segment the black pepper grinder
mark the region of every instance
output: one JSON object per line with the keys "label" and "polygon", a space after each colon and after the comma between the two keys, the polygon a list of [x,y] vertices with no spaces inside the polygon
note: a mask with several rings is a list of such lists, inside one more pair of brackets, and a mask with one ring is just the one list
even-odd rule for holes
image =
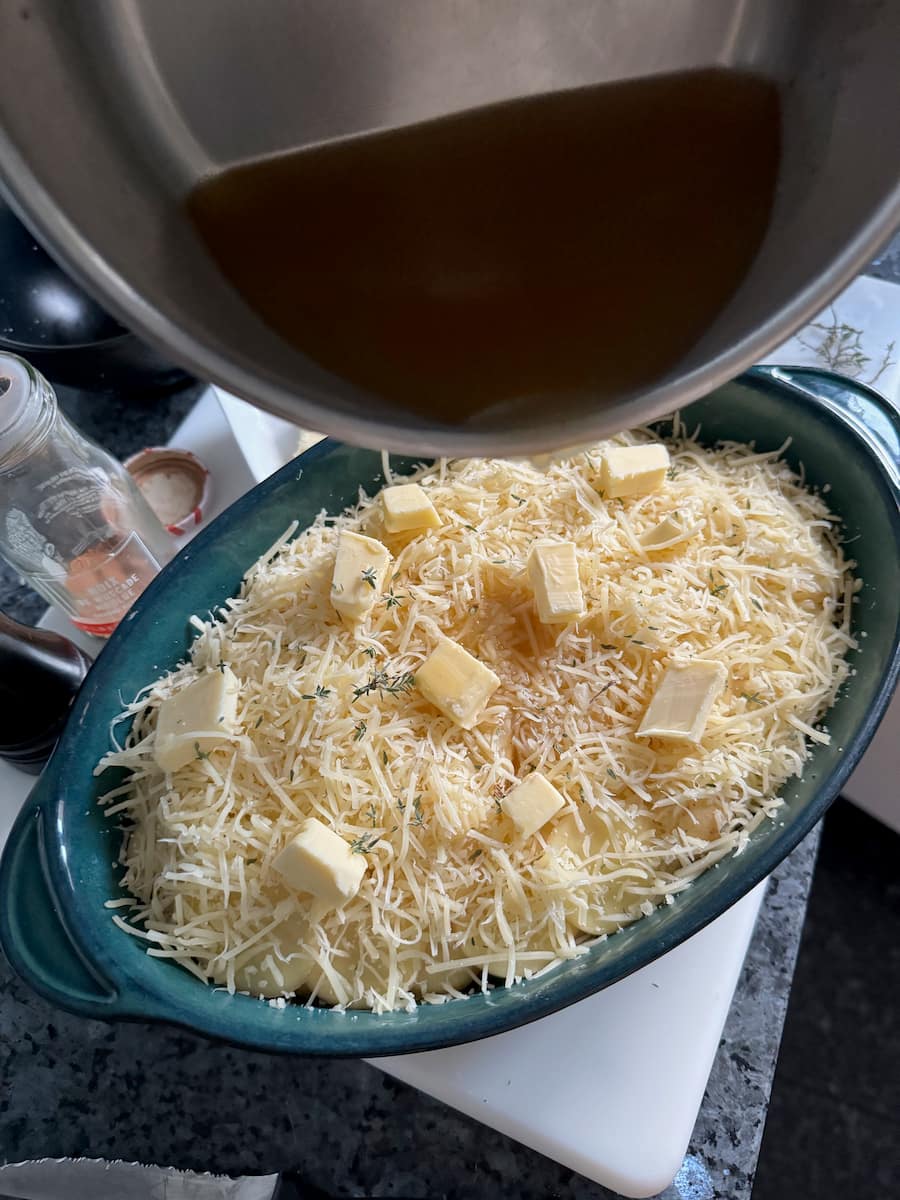
{"label": "black pepper grinder", "polygon": [[93,661],[68,639],[56,633],[20,624],[0,611],[0,756],[23,771],[37,775],[50,755],[63,729],[72,703]]}

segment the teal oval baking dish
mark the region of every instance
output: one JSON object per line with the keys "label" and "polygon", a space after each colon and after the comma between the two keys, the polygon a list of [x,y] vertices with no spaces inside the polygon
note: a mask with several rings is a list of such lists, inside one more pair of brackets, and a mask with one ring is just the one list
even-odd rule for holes
{"label": "teal oval baking dish", "polygon": [[387,1055],[447,1046],[503,1032],[580,1000],[649,963],[717,917],[773,869],[821,817],[859,759],[884,712],[898,674],[898,596],[900,592],[900,419],[876,393],[826,372],[759,368],[694,404],[682,414],[689,428],[700,424],[702,440],[755,440],[761,450],[792,440],[787,456],[815,487],[830,485],[829,503],[841,518],[864,584],[855,608],[855,631],[860,638],[853,675],[828,718],[832,744],[816,747],[802,778],[788,785],[780,818],[755,831],[745,851],[708,871],[675,901],[537,980],[409,1013],[339,1012],[293,1005],[278,1009],[248,997],[211,989],[171,962],[146,956],[138,941],[117,930],[103,902],[121,894],[114,869],[119,837],[95,802],[111,781],[93,777],[92,768],[108,747],[110,725],[125,699],[184,657],[190,638],[186,617],[213,609],[236,591],[243,572],[294,519],[309,523],[322,508],[336,512],[355,499],[359,484],[372,491],[382,484],[380,454],[330,442],[321,443],[237,502],[182,552],[139,599],[87,677],[58,748],[15,825],[0,865],[0,941],[15,970],[47,999],[82,1016],[168,1021],[217,1038],[263,1050],[334,1055]]}

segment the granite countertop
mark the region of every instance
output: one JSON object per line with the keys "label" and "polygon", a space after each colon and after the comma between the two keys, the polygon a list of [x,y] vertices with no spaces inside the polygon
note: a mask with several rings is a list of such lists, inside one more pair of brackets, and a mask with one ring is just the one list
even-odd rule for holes
{"label": "granite countertop", "polygon": [[[0,1162],[47,1156],[99,1156],[234,1173],[265,1173],[294,1167],[312,1184],[336,1196],[414,1196],[454,1200],[496,1192],[530,1199],[599,1200],[612,1194],[555,1163],[359,1061],[279,1058],[211,1043],[196,1035],[155,1025],[88,1022],[56,1010],[25,988],[0,956]],[[782,863],[771,878],[684,1164],[664,1200],[749,1200],[820,835],[817,829]],[[145,445],[164,443],[198,397],[199,386],[154,399],[129,399],[58,389],[62,407],[82,430],[122,457]],[[0,561],[0,608],[22,621],[36,622],[45,605]],[[900,236],[869,268],[874,276],[900,281]]]}

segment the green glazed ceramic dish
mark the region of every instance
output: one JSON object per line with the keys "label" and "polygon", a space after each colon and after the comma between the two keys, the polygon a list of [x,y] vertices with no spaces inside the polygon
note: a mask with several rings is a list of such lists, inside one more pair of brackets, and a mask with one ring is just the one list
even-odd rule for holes
{"label": "green glazed ceramic dish", "polygon": [[109,726],[125,699],[182,659],[190,642],[187,615],[207,612],[235,593],[244,570],[296,519],[308,524],[322,508],[336,512],[355,499],[360,484],[371,492],[382,485],[380,454],[324,441],[243,497],[186,548],[139,599],[87,677],[57,750],[16,823],[0,865],[0,941],[15,970],[48,1000],[83,1016],[167,1021],[219,1038],[263,1050],[334,1055],[387,1055],[447,1046],[503,1032],[578,1001],[651,962],[716,918],[770,872],[818,821],[860,758],[885,709],[898,673],[898,597],[900,593],[900,419],[876,393],[827,373],[771,368],[755,370],[692,405],[682,414],[689,428],[700,425],[702,440],[755,440],[759,449],[777,448],[790,436],[789,459],[815,487],[831,484],[828,502],[842,519],[864,586],[854,610],[861,649],[853,657],[855,672],[828,718],[832,745],[815,747],[802,779],[788,784],[779,818],[755,831],[745,851],[708,871],[675,901],[537,980],[409,1013],[337,1012],[292,1004],[283,1009],[206,986],[171,962],[146,956],[141,943],[117,930],[103,902],[120,894],[115,867],[119,837],[95,802],[115,781],[91,773],[109,744]]}

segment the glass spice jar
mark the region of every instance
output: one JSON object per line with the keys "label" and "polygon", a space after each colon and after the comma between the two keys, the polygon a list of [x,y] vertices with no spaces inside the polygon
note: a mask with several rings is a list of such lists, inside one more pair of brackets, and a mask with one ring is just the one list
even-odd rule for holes
{"label": "glass spice jar", "polygon": [[107,638],[144,588],[173,554],[171,540],[123,465],[83,435],[61,414],[53,388],[39,372],[17,356],[0,353],[0,553],[47,601],[63,610],[80,630]]}

